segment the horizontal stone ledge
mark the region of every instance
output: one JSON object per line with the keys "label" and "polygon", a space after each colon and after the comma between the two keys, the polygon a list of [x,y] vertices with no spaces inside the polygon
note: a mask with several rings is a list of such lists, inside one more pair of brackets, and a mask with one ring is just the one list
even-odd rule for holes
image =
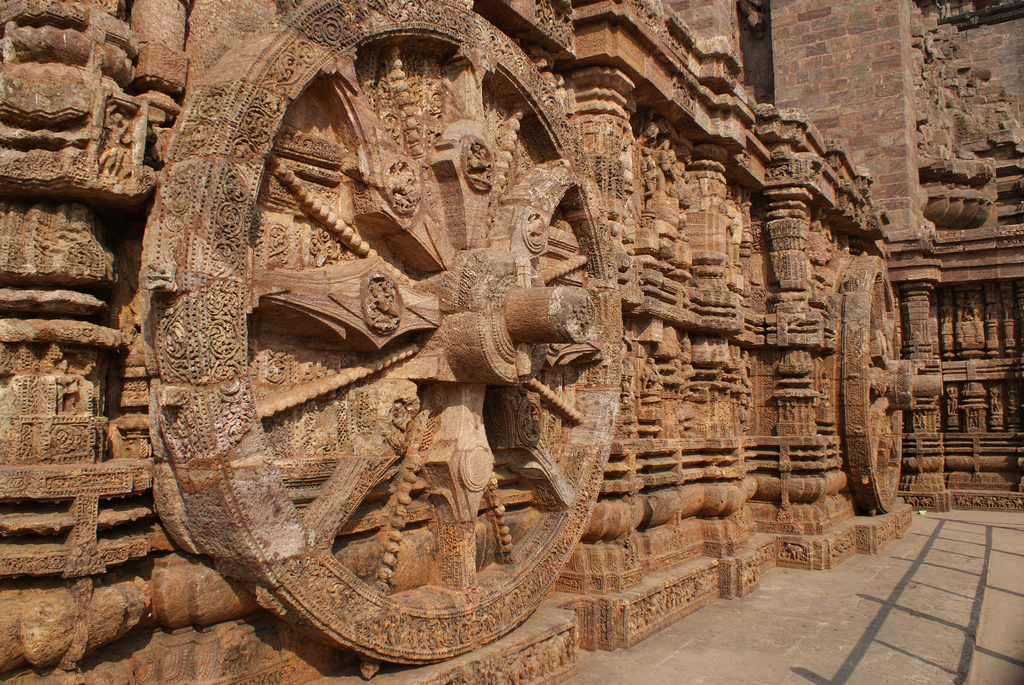
{"label": "horizontal stone ledge", "polygon": [[106,303],[92,295],[71,290],[52,290],[0,288],[0,311],[15,312],[30,312],[60,315],[89,315],[106,308]]}
{"label": "horizontal stone ledge", "polygon": [[0,342],[9,343],[48,343],[80,345],[110,348],[115,348],[121,345],[121,334],[118,330],[82,321],[37,319],[0,319]]}

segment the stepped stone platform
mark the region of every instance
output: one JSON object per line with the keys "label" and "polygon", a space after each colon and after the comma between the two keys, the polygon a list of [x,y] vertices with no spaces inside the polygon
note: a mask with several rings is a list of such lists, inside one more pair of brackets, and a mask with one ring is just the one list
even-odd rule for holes
{"label": "stepped stone platform", "polygon": [[808,683],[843,683],[847,685],[1015,685],[1024,681],[1024,590],[1020,578],[1020,564],[1024,551],[1024,513],[973,511],[915,514],[904,538],[893,540],[875,556],[854,555],[835,569],[812,573],[782,566],[763,576],[757,592],[729,602],[717,602],[678,621],[627,650],[580,652],[578,675],[565,681],[567,685],[618,685],[622,683],[804,685]]}

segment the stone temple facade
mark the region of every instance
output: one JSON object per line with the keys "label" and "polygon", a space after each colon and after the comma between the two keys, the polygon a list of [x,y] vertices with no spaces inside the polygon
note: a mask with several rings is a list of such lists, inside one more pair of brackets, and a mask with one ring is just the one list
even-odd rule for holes
{"label": "stone temple facade", "polygon": [[902,328],[901,356],[942,377],[942,396],[916,402],[906,415],[901,495],[915,506],[932,508],[967,507],[1024,510],[1021,411],[1021,312],[1024,305],[1024,177],[1021,121],[1024,83],[1024,3],[1004,0],[947,1],[919,0],[915,3],[773,1],[771,14],[774,99],[778,107],[798,106],[827,135],[847,135],[855,162],[867,166],[875,180],[873,197],[890,214],[889,273],[899,300]]}
{"label": "stone temple facade", "polygon": [[66,684],[389,683],[554,684],[574,672],[579,649],[625,648],[708,603],[750,594],[773,566],[824,570],[904,534],[914,507],[1021,507],[1021,312],[1024,307],[1024,230],[1020,119],[1024,3],[866,0],[576,0],[96,0],[13,0],[3,3],[0,93],[0,682]]}

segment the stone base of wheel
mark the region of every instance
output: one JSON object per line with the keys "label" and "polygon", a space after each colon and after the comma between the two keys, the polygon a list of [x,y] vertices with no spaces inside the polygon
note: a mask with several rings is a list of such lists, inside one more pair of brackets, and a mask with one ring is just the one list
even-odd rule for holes
{"label": "stone base of wheel", "polygon": [[586,595],[562,595],[564,606],[574,608],[580,622],[581,639],[580,645],[583,649],[611,651],[630,647],[695,611],[716,601],[721,595],[720,584],[719,559],[698,558],[664,571],[647,575],[640,584],[621,592]]}
{"label": "stone base of wheel", "polygon": [[[457,682],[475,682],[483,674],[504,674],[510,681],[530,685],[556,685],[576,674],[578,661],[578,628],[576,616],[572,611],[560,608],[553,598],[544,601],[529,619],[515,630],[496,642],[467,654],[441,663],[415,667],[384,664],[372,679],[373,685],[438,685]],[[357,673],[314,680],[307,685],[363,685],[366,681]]]}

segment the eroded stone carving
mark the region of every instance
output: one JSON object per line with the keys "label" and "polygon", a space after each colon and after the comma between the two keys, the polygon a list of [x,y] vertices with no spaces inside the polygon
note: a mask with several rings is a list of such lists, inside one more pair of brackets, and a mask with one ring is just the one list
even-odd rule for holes
{"label": "eroded stone carving", "polygon": [[[186,108],[147,237],[146,262],[175,264],[173,287],[153,291],[153,337],[161,381],[158,418],[177,485],[165,496],[181,498],[177,522],[192,544],[251,585],[266,608],[374,659],[411,662],[441,660],[491,641],[519,625],[546,592],[585,524],[615,407],[596,372],[570,362],[548,367],[548,345],[615,344],[596,322],[607,256],[581,184],[578,144],[530,63],[515,63],[516,48],[475,15],[444,5],[409,6],[405,13],[443,11],[453,24],[452,35],[427,47],[389,47],[393,17],[352,22],[334,3],[304,7],[271,43],[270,53],[284,55],[312,39],[317,57],[298,80],[281,87],[265,77],[267,57],[226,58],[238,75],[267,85],[253,90],[221,72],[201,87],[203,104]],[[539,415],[534,460],[498,458],[488,438],[484,400],[503,386],[525,387]],[[584,285],[547,287],[539,274],[546,267],[547,229],[556,214],[570,217],[566,232],[587,267]],[[311,265],[308,252],[285,254],[273,245],[281,231],[307,241],[323,226],[340,245],[336,265]],[[518,136],[498,194],[494,193],[490,148],[500,149],[503,123],[511,115],[531,123],[531,136]],[[552,400],[581,410],[573,422],[543,408]],[[295,140],[315,140],[306,150],[338,150],[331,160],[312,152],[294,155]],[[517,101],[492,95],[502,82],[523,92]],[[242,149],[216,141],[241,135],[256,143]],[[361,40],[358,54],[337,40],[345,34]],[[179,224],[183,211],[199,218],[199,224]],[[237,127],[227,108],[250,113],[244,116]],[[373,368],[358,376],[342,369]]]}
{"label": "eroded stone carving", "polygon": [[[1009,456],[1017,447],[1021,411],[1018,372],[1020,312],[1019,287],[1010,275],[1017,269],[1016,247],[1021,244],[1019,79],[1000,79],[998,63],[989,59],[1007,51],[997,46],[1013,36],[1014,24],[987,26],[988,15],[921,2],[913,18],[912,74],[920,89],[916,104],[920,111],[915,140],[920,159],[919,181],[928,198],[921,213],[936,229],[928,237],[926,254],[936,256],[938,266],[930,274],[908,273],[899,287],[909,331],[904,340],[904,355],[926,365],[941,379],[935,393],[944,396],[944,402],[916,402],[905,439],[909,448],[903,466],[901,493],[939,510],[965,506],[1018,508],[1021,488],[1021,460]],[[992,50],[977,50],[977,35],[991,33]],[[968,274],[957,267],[968,261],[976,265]],[[989,236],[987,245],[977,242],[980,233]],[[914,260],[900,259],[912,269]]]}
{"label": "eroded stone carving", "polygon": [[[13,580],[0,594],[0,670],[34,678],[80,677],[105,682],[231,682],[264,677],[297,684],[324,675],[373,678],[382,662],[416,665],[452,659],[452,674],[468,682],[552,683],[571,671],[577,647],[625,647],[714,599],[749,594],[772,565],[829,568],[856,551],[872,552],[905,529],[907,509],[896,500],[903,407],[939,412],[939,393],[912,364],[896,364],[898,324],[882,258],[885,217],[871,202],[868,178],[797,113],[753,104],[738,83],[741,64],[722,40],[700,37],[670,8],[644,0],[619,8],[530,3],[344,0],[259,5],[244,23],[226,0],[224,17],[211,17],[215,3],[149,0],[124,8],[26,0],[5,8],[0,185],[0,576]],[[950,296],[949,336],[971,354],[981,353],[1012,292],[991,288]],[[1012,388],[969,382],[946,398],[970,433],[1019,425]],[[763,27],[763,2],[738,3],[753,28]],[[537,608],[553,588],[572,593],[561,608]],[[617,56],[604,51],[614,34],[634,47]]]}

